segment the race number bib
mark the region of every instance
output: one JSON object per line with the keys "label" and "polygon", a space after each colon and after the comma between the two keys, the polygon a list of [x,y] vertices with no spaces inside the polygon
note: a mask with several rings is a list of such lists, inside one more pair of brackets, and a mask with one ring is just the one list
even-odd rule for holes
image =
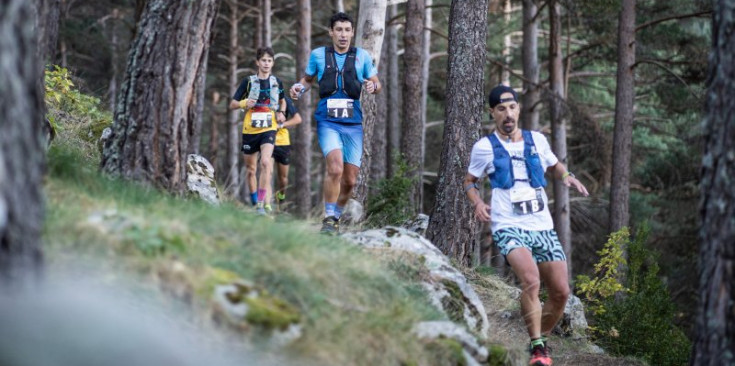
{"label": "race number bib", "polygon": [[529,187],[523,188],[515,188],[511,189],[510,194],[511,204],[515,215],[525,215],[535,213],[541,211],[544,207],[543,198],[541,188],[536,189]]}
{"label": "race number bib", "polygon": [[335,118],[352,118],[354,113],[354,109],[353,105],[354,101],[351,99],[328,99],[327,104],[328,116]]}
{"label": "race number bib", "polygon": [[268,128],[272,126],[272,113],[268,112],[254,112],[251,116],[251,127],[256,128]]}

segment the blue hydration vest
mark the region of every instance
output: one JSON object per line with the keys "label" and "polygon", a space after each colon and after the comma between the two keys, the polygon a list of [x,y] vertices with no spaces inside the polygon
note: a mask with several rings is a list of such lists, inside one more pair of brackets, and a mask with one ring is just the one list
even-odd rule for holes
{"label": "blue hydration vest", "polygon": [[494,132],[487,136],[492,146],[494,157],[493,163],[496,171],[488,175],[493,188],[509,189],[512,188],[516,180],[514,177],[512,160],[524,160],[526,166],[529,179],[525,180],[520,179],[517,181],[529,181],[532,188],[546,187],[547,183],[544,177],[544,170],[530,131],[525,130],[521,130],[524,142],[524,154],[523,158],[511,157],[507,150],[503,147]]}

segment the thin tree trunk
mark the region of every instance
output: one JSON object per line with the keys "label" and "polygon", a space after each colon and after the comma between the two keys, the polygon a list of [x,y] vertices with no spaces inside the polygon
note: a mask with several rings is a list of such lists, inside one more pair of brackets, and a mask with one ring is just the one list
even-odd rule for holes
{"label": "thin tree trunk", "polygon": [[[387,176],[392,177],[396,169],[395,164],[395,158],[400,150],[400,104],[401,96],[399,91],[398,58],[398,25],[392,25],[387,28],[388,44],[388,64],[386,77],[383,81],[386,86],[386,91],[388,102],[387,142],[387,153],[388,159]],[[392,19],[397,15],[397,5],[391,5],[389,8],[389,18]]]}
{"label": "thin tree trunk", "polygon": [[480,227],[464,194],[462,183],[467,171],[472,146],[478,140],[482,115],[476,112],[483,109],[484,92],[483,73],[486,57],[485,44],[487,32],[487,18],[488,0],[467,1],[453,0],[451,4],[449,23],[448,78],[447,76],[445,123],[438,183],[435,203],[426,234],[427,238],[444,253],[454,258],[462,265],[470,265],[472,254],[479,243],[477,232]]}
{"label": "thin tree trunk", "polygon": [[264,41],[265,36],[264,33],[264,25],[263,8],[265,0],[254,0],[255,3],[259,12],[258,16],[256,19],[256,31],[254,39],[254,50],[259,48],[264,47],[265,42]]}
{"label": "thin tree trunk", "polygon": [[[431,37],[433,26],[432,8],[433,0],[426,0],[425,14],[422,50],[422,58],[423,62],[421,78],[422,85],[421,88],[421,108],[422,142],[421,146],[422,168],[422,174],[421,178],[423,181],[426,153],[426,124],[428,119],[427,114],[428,92],[428,83],[430,75],[431,53]],[[423,183],[421,186],[422,192],[419,212],[425,212],[424,202]]]}
{"label": "thin tree trunk", "polygon": [[696,321],[696,335],[690,364],[696,366],[735,365],[735,280],[735,220],[735,191],[732,186],[735,175],[735,161],[732,157],[735,140],[735,106],[732,102],[735,92],[735,21],[732,16],[735,12],[735,5],[731,1],[718,0],[714,2],[712,27],[713,31],[707,96],[704,126],[705,149],[703,154],[700,211],[702,223],[700,234],[702,242],[699,259],[700,267],[699,303]]}
{"label": "thin tree trunk", "polygon": [[[373,133],[373,155],[371,160],[370,179],[368,186],[368,194],[373,195],[379,181],[386,178],[386,174],[388,162],[386,137],[387,135],[387,116],[388,112],[387,108],[387,94],[384,90],[376,96],[376,114],[375,125]],[[384,42],[381,48],[381,59],[379,63],[385,69],[387,64],[388,52],[388,43]],[[378,74],[382,74],[381,69]]]}
{"label": "thin tree trunk", "polygon": [[[552,150],[563,164],[567,165],[567,150],[565,113],[562,102],[565,94],[564,86],[563,57],[561,49],[561,36],[562,32],[561,25],[560,7],[557,1],[553,0],[549,4],[550,27],[549,44],[549,69],[551,89],[550,104],[552,139]],[[554,225],[567,257],[568,275],[572,276],[572,256],[569,197],[569,190],[560,180],[554,180]]]}
{"label": "thin tree trunk", "polygon": [[24,0],[1,0],[0,5],[0,71],[4,79],[0,86],[0,151],[0,283],[20,285],[39,276],[43,262],[41,242],[44,206],[42,186],[45,167],[45,155],[42,130],[43,112],[43,89],[38,81],[42,78],[35,15],[33,4]]}
{"label": "thin tree trunk", "polygon": [[[239,160],[241,134],[240,129],[240,110],[235,109],[227,111],[227,156],[226,160],[227,177],[225,186],[228,194],[233,197],[238,197],[240,183],[239,168]],[[239,43],[239,27],[241,18],[237,1],[227,1],[230,10],[229,25],[229,41],[228,68],[228,85],[230,86],[227,100],[230,100],[235,93],[239,82],[237,72],[239,58],[238,57],[240,48]]]}
{"label": "thin tree trunk", "polygon": [[194,2],[169,2],[162,0],[149,0],[138,26],[138,31],[129,56],[125,79],[120,94],[111,135],[104,148],[101,167],[105,173],[155,185],[176,193],[182,193],[186,187],[186,155],[198,148],[194,144],[197,130],[200,126],[207,58],[211,28],[216,15],[218,0],[205,0]]}
{"label": "thin tree trunk", "polygon": [[[311,92],[306,92],[298,99],[298,106],[303,122],[296,127],[292,141],[293,157],[293,162],[295,174],[294,181],[295,197],[294,201],[296,214],[300,217],[304,218],[309,216],[312,204],[311,196],[312,150],[311,146],[312,136],[312,103]],[[298,0],[298,29],[296,53],[296,66],[297,74],[296,79],[300,79],[307,65],[310,54],[311,44],[311,0]]]}
{"label": "thin tree trunk", "polygon": [[119,8],[114,8],[112,12],[110,31],[111,40],[110,45],[111,61],[110,59],[111,72],[110,83],[108,89],[109,107],[111,111],[115,111],[115,105],[118,89],[118,85],[117,81],[119,76],[118,57],[119,42],[118,38],[117,23],[119,19]]}
{"label": "thin tree trunk", "polygon": [[615,123],[613,141],[612,170],[610,196],[610,214],[609,231],[614,232],[625,226],[629,226],[630,170],[634,108],[635,91],[633,66],[635,62],[635,0],[623,0],[619,20],[618,60],[616,95]]}
{"label": "thin tree trunk", "polygon": [[272,37],[271,14],[271,0],[262,0],[261,14],[262,18],[263,26],[263,43],[265,47],[272,47]]}
{"label": "thin tree trunk", "polygon": [[538,86],[539,78],[538,49],[538,23],[534,18],[538,10],[534,0],[523,0],[523,35],[522,56],[524,81],[523,86],[525,92],[521,98],[522,111],[521,112],[521,125],[523,129],[532,130],[539,130],[539,106],[537,105],[540,99]]}
{"label": "thin tree trunk", "polygon": [[[512,61],[511,53],[512,51],[512,43],[510,27],[511,27],[511,4],[510,0],[503,0],[503,17],[507,31],[503,38],[503,48],[501,53],[503,61],[506,65],[510,65]],[[500,80],[503,85],[510,85],[510,73],[507,67],[501,68],[501,73]]]}
{"label": "thin tree trunk", "polygon": [[422,192],[423,164],[424,128],[422,114],[422,79],[423,65],[426,61],[422,58],[423,52],[424,17],[425,13],[424,0],[408,0],[406,4],[406,27],[404,31],[403,78],[403,120],[401,124],[401,150],[403,157],[409,168],[407,176],[413,180],[410,196],[411,207],[414,214],[422,211]]}
{"label": "thin tree trunk", "polygon": [[[361,0],[355,36],[355,45],[366,50],[373,59],[374,68],[379,68],[380,54],[385,30],[386,0]],[[356,186],[354,192],[354,198],[364,206],[367,198],[373,147],[373,132],[376,124],[377,110],[375,96],[364,91],[361,95],[360,102],[363,113],[363,149],[361,165]]]}

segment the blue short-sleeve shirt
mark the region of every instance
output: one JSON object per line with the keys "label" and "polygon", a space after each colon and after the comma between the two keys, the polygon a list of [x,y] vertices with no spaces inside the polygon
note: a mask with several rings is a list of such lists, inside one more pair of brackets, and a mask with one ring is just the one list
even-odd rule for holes
{"label": "blue short-sleeve shirt", "polygon": [[[326,121],[351,124],[356,123],[362,123],[362,114],[359,100],[354,101],[354,113],[353,118],[347,119],[337,119],[329,116],[326,108],[327,99],[334,98],[350,98],[341,90],[328,98],[321,99],[314,114],[317,122]],[[373,66],[373,62],[369,53],[361,48],[357,48],[356,52],[355,67],[357,76],[360,83],[378,74],[377,69]],[[308,76],[316,76],[318,82],[322,78],[325,68],[325,53],[326,47],[320,47],[312,50],[305,72]],[[342,69],[346,59],[347,53],[342,54],[335,52],[335,58],[338,69]],[[337,87],[341,87],[341,82]]]}

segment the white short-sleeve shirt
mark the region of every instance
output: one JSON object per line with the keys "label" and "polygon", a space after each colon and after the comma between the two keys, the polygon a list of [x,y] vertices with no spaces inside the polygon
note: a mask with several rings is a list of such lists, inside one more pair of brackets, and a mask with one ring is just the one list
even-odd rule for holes
{"label": "white short-sleeve shirt", "polygon": [[[510,189],[493,188],[491,202],[491,222],[492,230],[496,231],[504,228],[515,227],[527,230],[548,230],[553,229],[553,222],[548,207],[548,198],[546,192],[542,189],[542,196],[544,204],[544,209],[536,213],[524,215],[517,215],[513,213],[510,197]],[[493,163],[494,155],[489,137],[485,136],[473,145],[468,173],[478,178],[482,178],[494,172],[495,168]],[[532,137],[541,161],[544,171],[557,163],[558,159],[552,151],[546,138],[540,132],[531,131]],[[523,157],[524,149],[524,141],[510,142],[496,134],[503,147],[508,151],[510,156]],[[518,179],[528,179],[528,175],[524,160],[512,160],[514,177]],[[531,187],[528,181],[516,181],[513,187]]]}

